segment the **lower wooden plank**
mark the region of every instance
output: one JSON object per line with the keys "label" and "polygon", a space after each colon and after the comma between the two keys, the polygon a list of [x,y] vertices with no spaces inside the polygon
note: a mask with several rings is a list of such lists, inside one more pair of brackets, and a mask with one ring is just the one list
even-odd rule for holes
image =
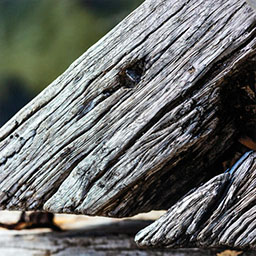
{"label": "lower wooden plank", "polygon": [[223,250],[211,249],[213,250],[204,250],[195,248],[191,249],[141,249],[137,247],[134,241],[134,236],[139,230],[148,225],[151,221],[133,220],[127,220],[123,221],[98,225],[60,232],[52,232],[47,229],[26,230],[18,231],[12,231],[0,230],[0,256],[52,256],[50,255],[58,256],[76,256],[80,255],[105,256],[109,255],[134,256],[134,255],[141,256],[203,256],[217,256],[236,256],[234,255],[250,256],[255,255],[255,252],[244,252],[240,251],[240,255],[238,251],[225,251],[229,254],[223,254]]}

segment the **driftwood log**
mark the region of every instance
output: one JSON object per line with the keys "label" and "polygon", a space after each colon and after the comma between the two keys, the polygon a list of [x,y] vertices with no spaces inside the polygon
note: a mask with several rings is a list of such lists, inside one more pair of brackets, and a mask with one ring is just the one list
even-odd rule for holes
{"label": "driftwood log", "polygon": [[[32,101],[13,117],[0,131],[0,209],[44,210],[48,211],[117,217],[131,216],[137,213],[158,209],[168,209],[176,203],[192,189],[223,171],[220,164],[230,160],[238,140],[244,141],[255,133],[255,94],[256,48],[256,16],[250,7],[242,0],[146,0],[143,4],[71,65],[67,70]],[[230,181],[227,174],[214,178],[206,186],[219,188],[214,183],[221,178],[220,185]],[[251,143],[253,149],[255,144]]]}

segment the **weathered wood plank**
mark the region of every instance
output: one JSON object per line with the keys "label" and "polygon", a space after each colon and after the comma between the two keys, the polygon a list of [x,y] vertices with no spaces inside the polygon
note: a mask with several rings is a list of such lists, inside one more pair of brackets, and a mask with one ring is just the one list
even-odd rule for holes
{"label": "weathered wood plank", "polygon": [[256,213],[255,209],[256,205],[256,152],[252,153],[247,152],[244,156],[232,169],[231,172],[227,172],[219,175],[190,193],[168,210],[168,212],[142,231],[136,236],[137,243],[142,246],[169,247],[191,247],[195,246],[202,247],[231,247],[256,249],[256,235],[255,231],[256,221]]}
{"label": "weathered wood plank", "polygon": [[241,97],[243,84],[236,82],[238,77],[247,82],[247,69],[251,75],[255,70],[256,36],[255,15],[243,0],[178,0],[158,1],[148,0],[71,65],[69,69],[7,123],[0,131],[0,209],[45,210],[55,212],[67,212],[121,217],[155,209],[167,209],[193,187],[215,175],[213,166],[232,145],[241,132],[239,111],[233,111]]}

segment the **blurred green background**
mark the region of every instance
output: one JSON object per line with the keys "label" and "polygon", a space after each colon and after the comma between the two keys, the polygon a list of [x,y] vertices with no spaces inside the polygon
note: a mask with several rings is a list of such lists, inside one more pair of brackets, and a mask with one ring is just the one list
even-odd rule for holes
{"label": "blurred green background", "polygon": [[0,0],[0,127],[14,115],[14,114],[58,76],[77,58],[133,10],[143,2],[143,0]]}

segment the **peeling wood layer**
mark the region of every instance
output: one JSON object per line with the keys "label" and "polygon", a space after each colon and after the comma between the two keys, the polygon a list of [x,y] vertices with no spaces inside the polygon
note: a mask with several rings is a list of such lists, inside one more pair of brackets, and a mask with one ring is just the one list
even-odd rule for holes
{"label": "peeling wood layer", "polygon": [[256,201],[256,188],[255,184],[256,170],[256,152],[247,152],[230,171],[219,175],[215,177],[195,190],[192,191],[176,204],[169,209],[168,212],[143,230],[138,233],[135,239],[140,246],[153,247],[207,247],[233,247],[247,249],[256,249],[256,234],[255,230],[256,224],[256,213],[255,209]]}

